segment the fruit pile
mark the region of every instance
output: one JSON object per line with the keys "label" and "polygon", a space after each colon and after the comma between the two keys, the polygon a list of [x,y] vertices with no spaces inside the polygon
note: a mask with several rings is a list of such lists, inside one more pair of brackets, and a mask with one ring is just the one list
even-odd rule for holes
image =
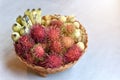
{"label": "fruit pile", "polygon": [[14,24],[12,28],[13,32],[11,36],[14,42],[14,45],[16,53],[20,58],[24,60],[29,64],[30,64],[46,68],[57,68],[64,65],[72,62],[77,61],[82,54],[85,48],[85,45],[83,41],[81,40],[82,32],[80,28],[80,23],[76,20],[74,16],[67,16],[55,15],[51,15],[41,16],[41,9],[37,9],[29,10],[29,9],[25,11],[24,16],[20,16],[16,19],[16,23]]}

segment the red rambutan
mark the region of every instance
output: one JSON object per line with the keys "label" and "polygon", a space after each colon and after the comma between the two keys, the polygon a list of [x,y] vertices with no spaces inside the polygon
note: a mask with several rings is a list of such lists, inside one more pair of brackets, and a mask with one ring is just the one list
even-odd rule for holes
{"label": "red rambutan", "polygon": [[55,52],[57,53],[60,53],[62,49],[62,45],[61,45],[60,41],[53,41],[52,43],[51,41],[50,50]]}
{"label": "red rambutan", "polygon": [[74,43],[74,40],[70,37],[63,37],[62,39],[63,45],[67,48],[71,47]]}
{"label": "red rambutan", "polygon": [[36,25],[33,25],[30,31],[31,36],[35,41],[35,42],[39,43],[37,42],[45,42],[46,34],[45,29],[42,25],[38,24],[34,24]]}
{"label": "red rambutan", "polygon": [[63,64],[62,57],[56,54],[51,54],[47,57],[49,58],[46,58],[45,63],[46,61],[45,66],[47,68],[54,68],[59,67]]}
{"label": "red rambutan", "polygon": [[67,25],[66,28],[66,32],[69,33],[73,33],[75,29],[76,28],[72,25]]}
{"label": "red rambutan", "polygon": [[60,30],[61,29],[52,27],[50,28],[49,29],[47,35],[48,33],[48,39],[52,41],[58,40],[60,36]]}
{"label": "red rambutan", "polygon": [[55,20],[51,21],[49,26],[51,26],[59,28],[62,26],[62,22],[59,20]]}
{"label": "red rambutan", "polygon": [[31,50],[31,52],[33,56],[34,57],[38,59],[42,58],[45,53],[45,52],[41,44],[38,44],[34,45],[34,46]]}
{"label": "red rambutan", "polygon": [[29,63],[33,63],[34,60],[33,59],[32,55],[29,53],[27,53],[23,55],[23,58]]}
{"label": "red rambutan", "polygon": [[14,44],[16,53],[19,54],[24,54],[28,52],[33,46],[35,44],[33,39],[28,35],[25,35],[21,36],[19,40],[17,40],[19,41]]}
{"label": "red rambutan", "polygon": [[82,51],[77,45],[73,45],[73,46],[69,48],[65,54],[65,62],[67,63],[72,62],[79,59],[79,57],[82,55]]}

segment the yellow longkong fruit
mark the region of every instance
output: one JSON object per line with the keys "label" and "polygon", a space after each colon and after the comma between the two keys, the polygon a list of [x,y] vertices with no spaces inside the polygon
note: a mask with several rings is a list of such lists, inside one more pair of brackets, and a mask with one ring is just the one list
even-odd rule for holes
{"label": "yellow longkong fruit", "polygon": [[83,42],[78,42],[77,45],[80,49],[84,50],[85,48],[85,46]]}
{"label": "yellow longkong fruit", "polygon": [[81,33],[80,29],[75,29],[74,34],[75,38],[77,38],[78,39],[81,35],[80,31]]}
{"label": "yellow longkong fruit", "polygon": [[80,26],[81,25],[77,22],[74,22],[73,24],[78,30]]}

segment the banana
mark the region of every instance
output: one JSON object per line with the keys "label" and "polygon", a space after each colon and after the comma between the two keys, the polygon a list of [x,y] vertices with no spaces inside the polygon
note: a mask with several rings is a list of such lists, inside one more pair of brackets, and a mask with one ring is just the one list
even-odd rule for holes
{"label": "banana", "polygon": [[22,27],[19,23],[16,23],[12,26],[12,30],[15,32],[19,32]]}
{"label": "banana", "polygon": [[39,16],[35,17],[38,19],[36,20],[38,24],[39,22],[41,25],[41,16],[42,18],[41,12],[42,14],[41,8],[38,8],[37,11],[37,15]]}
{"label": "banana", "polygon": [[31,21],[27,15],[25,15],[23,16],[21,22],[22,20],[22,25],[28,27],[29,29],[32,25],[32,22]]}
{"label": "banana", "polygon": [[25,26],[20,30],[20,35],[25,35],[23,34],[29,33],[29,28]]}
{"label": "banana", "polygon": [[38,23],[42,24],[41,23],[41,9],[40,8],[36,10],[34,9],[33,8],[30,14],[30,18],[33,24]]}
{"label": "banana", "polygon": [[22,21],[20,20],[22,20],[22,16],[20,15],[16,18],[16,22],[20,24],[21,25],[22,25]]}
{"label": "banana", "polygon": [[20,38],[20,34],[17,32],[13,32],[11,35],[12,40],[15,42]]}
{"label": "banana", "polygon": [[30,9],[27,9],[24,13],[24,15],[27,15],[30,19],[30,13],[31,13]]}

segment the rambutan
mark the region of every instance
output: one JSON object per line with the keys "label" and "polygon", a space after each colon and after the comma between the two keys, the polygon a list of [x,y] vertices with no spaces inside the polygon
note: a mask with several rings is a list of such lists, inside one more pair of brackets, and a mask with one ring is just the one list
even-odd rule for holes
{"label": "rambutan", "polygon": [[54,54],[51,54],[46,58],[45,63],[46,61],[45,66],[47,68],[55,68],[59,67],[63,64],[62,57],[59,55],[52,53]]}
{"label": "rambutan", "polygon": [[33,25],[30,31],[31,36],[35,41],[36,43],[40,42],[42,42],[40,43],[45,42],[46,37],[46,33],[45,29],[42,25],[38,24],[34,24],[36,25]]}
{"label": "rambutan", "polygon": [[36,44],[36,46],[35,44],[31,50],[31,52],[34,58],[40,59],[41,58],[44,56],[45,52],[41,44]]}
{"label": "rambutan", "polygon": [[64,37],[62,38],[63,46],[65,46],[67,48],[71,47],[74,43],[74,39],[73,39],[70,37]]}
{"label": "rambutan", "polygon": [[60,53],[62,49],[62,46],[60,41],[53,41],[52,43],[51,41],[50,50],[55,52],[57,53]]}
{"label": "rambutan", "polygon": [[33,46],[35,44],[33,39],[28,35],[24,35],[20,37],[18,41],[14,44],[16,53],[19,54],[24,54],[28,52]]}
{"label": "rambutan", "polygon": [[77,45],[73,45],[73,46],[69,48],[65,54],[65,62],[67,63],[72,62],[79,59],[79,57],[82,55],[82,51]]}
{"label": "rambutan", "polygon": [[66,33],[73,33],[75,29],[76,28],[72,25],[66,25]]}
{"label": "rambutan", "polygon": [[49,26],[51,26],[59,28],[62,26],[62,22],[59,20],[55,20],[51,21]]}
{"label": "rambutan", "polygon": [[48,35],[48,39],[52,41],[58,40],[60,36],[60,29],[58,28],[51,27],[48,29],[48,33],[47,33]]}
{"label": "rambutan", "polygon": [[31,54],[29,53],[27,53],[23,55],[23,58],[29,63],[33,63],[34,60]]}

